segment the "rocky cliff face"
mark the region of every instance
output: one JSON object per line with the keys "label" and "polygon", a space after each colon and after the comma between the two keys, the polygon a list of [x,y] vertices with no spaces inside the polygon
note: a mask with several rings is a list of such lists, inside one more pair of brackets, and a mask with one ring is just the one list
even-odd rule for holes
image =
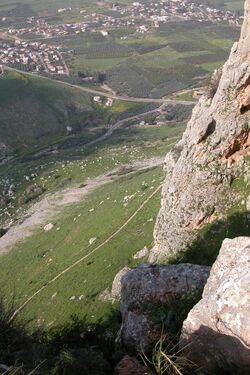
{"label": "rocky cliff face", "polygon": [[204,290],[202,300],[192,309],[183,325],[181,341],[181,346],[185,348],[191,359],[203,369],[203,373],[207,374],[224,373],[223,370],[227,371],[231,374],[250,374],[250,321],[249,317],[250,305],[250,276],[249,272],[250,256],[250,237],[240,237],[232,240],[226,239],[223,243],[220,253],[215,263],[212,268],[210,275]]}
{"label": "rocky cliff face", "polygon": [[250,148],[250,49],[250,0],[245,1],[245,18],[242,30],[240,41],[233,46],[229,59],[221,70],[217,71],[213,76],[209,93],[201,99],[193,111],[192,117],[181,140],[167,156],[165,161],[166,179],[163,187],[161,208],[154,231],[155,245],[150,256],[150,261],[156,261],[165,258],[169,258],[174,256],[185,248],[193,239],[198,229],[202,228],[205,224],[210,223],[226,214],[227,209],[239,198],[231,188],[232,181],[243,171],[249,181],[249,167],[245,162],[245,157],[249,154]]}
{"label": "rocky cliff face", "polygon": [[[139,352],[147,352],[155,343],[161,335],[163,322],[157,325],[153,318],[156,309],[167,301],[180,301],[182,297],[189,295],[194,291],[202,291],[209,275],[210,267],[189,264],[169,265],[164,266],[156,265],[148,265],[144,264],[127,272],[122,278],[121,283],[122,283],[120,309],[122,317],[121,340],[124,348],[131,354],[135,354]],[[170,306],[163,309],[171,316]]]}

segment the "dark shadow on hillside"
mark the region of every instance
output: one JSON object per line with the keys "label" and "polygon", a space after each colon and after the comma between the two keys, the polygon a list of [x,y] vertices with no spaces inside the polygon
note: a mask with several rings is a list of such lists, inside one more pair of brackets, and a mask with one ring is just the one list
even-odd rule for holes
{"label": "dark shadow on hillside", "polygon": [[197,365],[199,369],[195,374],[212,375],[248,375],[250,371],[249,349],[236,337],[223,334],[216,331],[202,324],[199,329],[191,335],[188,339],[181,342],[181,346],[185,349],[183,353]]}
{"label": "dark shadow on hillside", "polygon": [[80,318],[73,316],[70,321],[60,326],[48,329],[37,329],[31,334],[26,323],[18,319],[10,320],[13,308],[6,307],[2,301],[0,301],[0,362],[6,366],[14,366],[16,375],[27,375],[35,369],[34,375],[78,375],[82,374],[87,375],[109,375],[113,374],[114,366],[119,360],[122,354],[115,342],[120,325],[120,314],[116,311],[111,312],[105,320],[101,320],[95,323],[91,323],[85,318]]}
{"label": "dark shadow on hillside", "polygon": [[191,263],[205,265],[212,265],[216,259],[218,255],[222,243],[225,238],[234,238],[240,236],[250,236],[250,212],[246,212],[238,213],[233,214],[224,220],[218,220],[211,224],[209,224],[203,227],[198,234],[196,239],[187,247],[187,249],[170,262],[172,263]]}

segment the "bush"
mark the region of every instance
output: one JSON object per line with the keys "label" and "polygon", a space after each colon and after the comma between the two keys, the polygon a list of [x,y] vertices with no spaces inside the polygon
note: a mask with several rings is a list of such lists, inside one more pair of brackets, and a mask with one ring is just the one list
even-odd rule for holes
{"label": "bush", "polygon": [[81,374],[88,375],[102,375],[107,374],[110,369],[108,364],[103,357],[103,355],[91,348],[83,348],[85,349],[80,349],[66,350],[61,352],[55,359],[55,364],[51,371],[51,375],[77,375]]}
{"label": "bush", "polygon": [[166,331],[171,341],[175,341],[179,336],[183,323],[186,318],[188,314],[194,306],[201,298],[202,294],[202,290],[193,290],[185,295],[178,299],[174,297],[173,298],[169,298],[163,303],[157,304],[152,304],[149,309],[149,313],[151,317],[153,322],[160,327],[163,327],[165,333]]}
{"label": "bush", "polygon": [[7,232],[7,229],[1,228],[0,229],[0,238],[4,236]]}
{"label": "bush", "polygon": [[27,333],[26,327],[27,323],[25,322],[21,322],[16,319],[11,319],[14,311],[14,306],[6,307],[4,303],[3,299],[0,299],[0,362],[8,366],[14,365],[22,365],[22,357],[24,356],[24,352],[30,350],[32,343],[32,339]]}
{"label": "bush", "polygon": [[18,203],[21,204],[19,205],[25,204],[37,198],[41,195],[46,191],[46,189],[42,187],[33,185],[30,185],[19,199]]}

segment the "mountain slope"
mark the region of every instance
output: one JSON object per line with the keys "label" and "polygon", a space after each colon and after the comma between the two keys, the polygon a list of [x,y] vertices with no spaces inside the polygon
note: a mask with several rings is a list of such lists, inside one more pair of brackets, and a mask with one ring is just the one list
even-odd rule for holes
{"label": "mountain slope", "polygon": [[88,126],[96,126],[102,121],[102,113],[95,108],[92,103],[91,98],[88,94],[60,85],[58,83],[29,76],[16,72],[5,71],[0,77],[0,159],[10,155],[17,155],[29,152],[65,139],[69,133],[69,129],[72,128],[71,132],[76,133],[82,132]]}
{"label": "mountain slope", "polygon": [[[250,1],[246,0],[245,5],[245,18],[239,43],[233,46],[229,59],[222,69],[214,73],[208,93],[200,101],[193,111],[193,115],[181,140],[166,157],[165,167],[167,175],[162,193],[162,205],[154,231],[155,245],[150,257],[152,261],[179,256],[183,252],[189,251],[193,252],[189,259],[185,254],[184,259],[191,261],[212,262],[219,248],[221,239],[226,236],[244,234],[249,232],[247,211],[249,210],[249,203],[247,199],[249,194],[249,156],[250,136],[249,131],[250,85]],[[197,234],[205,240],[208,230],[210,234],[209,239],[204,246],[204,241],[197,242]],[[202,253],[203,247],[208,249],[212,243],[214,254]],[[194,259],[194,244],[197,252]]]}

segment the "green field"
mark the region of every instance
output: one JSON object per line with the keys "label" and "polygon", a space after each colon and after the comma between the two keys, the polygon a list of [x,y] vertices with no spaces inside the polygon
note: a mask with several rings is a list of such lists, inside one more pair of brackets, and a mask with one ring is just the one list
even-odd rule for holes
{"label": "green field", "polygon": [[[133,163],[137,160],[142,160],[158,156],[163,157],[167,151],[177,140],[183,132],[185,125],[175,123],[167,126],[153,127],[146,129],[120,129],[115,132],[112,137],[104,143],[98,145],[98,148],[80,146],[63,150],[56,154],[49,154],[37,159],[23,160],[17,160],[4,166],[0,167],[0,187],[1,191],[7,190],[11,183],[15,185],[15,198],[2,204],[0,208],[0,227],[8,217],[15,219],[17,210],[21,204],[21,211],[26,210],[28,206],[36,200],[32,199],[29,202],[27,192],[33,185],[42,188],[44,194],[81,183],[86,179],[95,177],[101,174],[119,167],[125,164]],[[28,182],[25,176],[29,176]]]}
{"label": "green field", "polygon": [[[59,8],[67,7],[71,6],[73,10],[77,8],[83,8],[87,10],[103,10],[103,4],[99,6],[97,1],[81,0],[55,0],[51,1],[47,0],[40,2],[33,0],[17,0],[13,3],[9,4],[8,0],[0,0],[0,10],[10,10],[14,9],[20,5],[24,7],[24,14],[28,14],[29,8],[34,12],[45,14],[44,13],[45,8],[48,14],[56,13]],[[206,4],[209,6],[213,6],[218,8],[222,8],[232,10],[242,10],[242,0],[226,0],[228,1],[220,0],[195,0],[195,2]],[[120,0],[119,3],[122,4],[130,4],[134,1],[130,0]],[[112,1],[105,1],[107,7],[108,9]]]}
{"label": "green field", "polygon": [[[161,125],[153,125],[156,114],[149,114],[123,124],[111,136],[93,145],[87,143],[104,134],[110,126],[120,120],[155,109],[157,105],[115,100],[111,108],[94,103],[92,95],[60,83],[17,72],[5,71],[0,78],[0,237],[7,226],[22,223],[25,216],[31,218],[30,210],[33,204],[51,199],[51,212],[41,224],[31,226],[31,234],[15,244],[7,253],[1,256],[0,281],[0,307],[9,306],[16,312],[17,322],[27,322],[27,332],[33,334],[30,347],[29,341],[13,352],[7,333],[0,335],[0,363],[25,366],[17,374],[29,374],[37,365],[41,366],[32,373],[39,375],[107,375],[111,373],[121,354],[115,345],[115,339],[119,328],[118,301],[104,301],[101,296],[105,290],[110,290],[115,276],[124,266],[134,267],[148,259],[135,260],[132,256],[145,246],[152,247],[154,223],[159,210],[161,185],[164,175],[162,165],[152,166],[149,162],[163,160],[166,154],[180,139],[186,127],[183,115],[189,116],[190,110],[179,105],[169,110],[170,119]],[[79,36],[49,39],[50,43],[62,45],[65,51],[74,50],[66,57],[74,78],[80,79],[79,73],[96,76],[101,72],[106,74],[106,84],[117,91],[131,96],[148,97],[174,96],[174,92],[203,84],[206,77],[226,60],[232,44],[238,37],[240,29],[223,24],[191,22],[168,22],[146,36],[135,36],[134,29],[113,31],[106,39],[97,33],[88,32]],[[220,221],[204,226],[197,239],[175,262],[194,262],[198,264],[211,264],[217,255],[222,238],[249,233],[249,222],[243,211],[249,189],[241,175],[233,181],[231,188],[238,192],[240,199],[228,212],[228,221]],[[2,12],[10,11],[9,27],[14,25],[22,27],[26,17],[34,15],[44,17],[50,23],[81,21],[79,9],[85,8],[87,12],[108,11],[113,1],[98,2],[87,0],[17,0],[11,3],[6,0],[0,0],[0,20]],[[57,207],[52,198],[62,200],[65,192],[86,191],[90,181],[104,175],[110,179],[106,184],[99,183],[78,201]],[[240,11],[243,1],[196,0],[210,6]],[[59,16],[57,8],[71,6],[73,11]],[[188,91],[175,97],[180,100],[192,100],[192,96]],[[13,160],[1,165],[1,161],[6,156],[12,156]],[[54,225],[47,233],[43,226],[49,223]],[[17,343],[20,335],[14,330]],[[130,4],[133,0],[119,0]],[[33,35],[26,35],[27,39],[33,39]]]}
{"label": "green field", "polygon": [[[108,374],[111,370],[104,370],[102,357],[106,351],[107,361],[111,361],[110,355],[119,323],[117,304],[101,300],[100,295],[105,289],[110,288],[114,277],[125,266],[133,267],[145,259],[134,260],[133,255],[144,247],[152,245],[154,224],[160,205],[160,185],[163,178],[162,166],[148,168],[147,159],[163,158],[168,150],[180,139],[186,124],[173,121],[160,126],[137,127],[129,122],[113,133],[111,137],[94,146],[83,145],[87,139],[94,138],[107,122],[125,118],[154,109],[155,105],[115,101],[112,107],[105,110],[101,107],[96,113],[90,96],[69,88],[62,90],[63,85],[18,73],[8,73],[0,78],[2,85],[2,116],[16,115],[16,121],[9,121],[10,130],[1,128],[5,141],[19,152],[19,156],[12,161],[0,167],[0,228],[5,227],[5,223],[20,221],[32,204],[40,200],[67,188],[84,188],[85,182],[92,178],[117,170],[111,182],[106,185],[97,187],[77,203],[62,207],[43,223],[34,227],[31,236],[19,242],[5,255],[1,255],[0,283],[4,305],[19,309],[16,319],[28,322],[28,331],[41,341],[32,347],[32,352],[25,349],[17,353],[12,351],[5,363],[24,361],[26,368],[30,370],[39,364],[38,374],[61,374],[61,369],[57,370],[57,356],[64,356],[72,342],[63,335],[75,331],[79,341],[79,329],[93,336],[98,347],[90,347],[89,337],[75,344],[86,373],[89,369],[88,361],[93,361],[91,353],[99,358],[94,374]],[[69,105],[80,108],[78,116],[86,116],[86,112],[91,111],[99,119],[85,124],[74,137],[64,133],[62,138],[53,138],[53,131],[60,133],[60,124],[64,130],[66,124],[74,124],[71,117],[70,122],[56,121],[58,113]],[[56,142],[61,146],[56,152],[44,151],[44,147]],[[43,228],[47,222],[53,222],[54,226],[50,232],[45,232]],[[10,186],[14,186],[14,195],[4,200]],[[49,108],[53,114],[53,122],[45,122]],[[142,161],[147,168],[133,167],[137,161]],[[23,104],[27,97],[31,100],[29,110]],[[43,129],[49,132],[45,143],[42,137]],[[29,142],[29,149],[22,148],[23,141]],[[30,193],[34,187],[40,189],[40,193]],[[20,123],[20,118],[25,120],[25,124]],[[7,133],[16,135],[8,138]],[[96,238],[91,245],[90,238]],[[107,368],[113,368],[110,362]],[[69,366],[69,374],[73,374]]]}
{"label": "green field", "polygon": [[[54,229],[47,233],[38,226],[33,235],[22,243],[18,244],[11,252],[1,258],[2,266],[0,274],[2,292],[10,303],[13,297],[18,307],[37,290],[66,268],[101,244],[122,226],[140,206],[158,187],[163,176],[162,167],[124,174],[105,186],[99,188],[81,202],[67,207],[53,218]],[[110,303],[100,301],[99,295],[105,288],[110,287],[115,274],[126,265],[132,266],[136,264],[132,257],[140,249],[151,244],[153,227],[160,203],[160,194],[158,191],[128,224],[107,243],[96,252],[48,287],[21,312],[21,316],[31,318],[33,328],[38,324],[47,326],[52,324],[53,316],[57,318],[55,324],[66,323],[74,312],[80,318],[85,316],[90,321],[96,321],[100,318],[105,318],[112,307]],[[132,164],[137,160],[144,160],[154,157],[164,156],[167,151],[179,138],[185,126],[173,124],[143,129],[122,129],[115,132],[113,137],[87,157],[75,149],[76,156],[64,155],[64,160],[53,162],[53,159],[46,159],[36,167],[36,162],[30,162],[28,174],[35,171],[38,176],[33,179],[32,184],[42,186],[49,192],[57,191],[65,179],[69,186],[78,186],[85,181],[87,177],[93,177],[126,164]],[[11,170],[12,176],[19,180],[19,197],[30,183],[20,178],[22,164]],[[95,243],[89,247],[88,240],[96,236]],[[16,276],[7,282],[10,277],[10,271]]]}
{"label": "green field", "polygon": [[68,61],[71,70],[77,75],[79,71],[90,75],[102,71],[106,72],[107,84],[118,92],[125,93],[131,96],[152,97],[160,97],[199,83],[211,70],[211,66],[215,69],[223,64],[229,53],[233,41],[237,39],[239,34],[239,29],[227,25],[203,24],[191,22],[170,22],[163,25],[150,36],[139,36],[127,35],[127,40],[121,40],[121,35],[112,34],[105,40],[91,41],[92,35],[85,34],[72,39],[60,38],[54,42],[66,47],[72,46],[76,53]]}
{"label": "green field", "polygon": [[88,142],[104,132],[107,125],[114,122],[123,116],[128,117],[131,115],[142,112],[151,107],[147,105],[127,102],[121,103],[117,100],[112,108],[106,108],[93,102],[93,96],[82,91],[62,84],[33,76],[11,71],[6,71],[0,78],[0,135],[1,141],[7,146],[7,154],[16,156],[31,154],[54,144],[60,145],[59,147],[64,148],[71,147]]}
{"label": "green field", "polygon": [[[66,52],[65,57],[73,75],[78,76],[78,72],[96,77],[101,72],[106,72],[106,83],[116,91],[132,96],[151,97],[160,97],[191,86],[200,85],[206,75],[223,64],[228,55],[233,42],[238,39],[240,29],[224,23],[202,23],[194,21],[185,22],[168,22],[146,35],[135,34],[135,27],[111,30],[109,37],[104,37],[99,33],[86,32],[82,34],[48,39],[47,42],[62,46]],[[50,2],[40,3],[30,0],[20,2],[22,8],[25,4],[24,12],[29,10],[40,13],[41,9],[46,9],[48,13],[44,14],[49,23],[59,23],[84,21],[84,15],[95,12],[106,13],[110,8],[113,2],[107,1],[102,3],[76,0],[70,2],[73,11],[57,15],[57,8],[70,5],[68,1],[61,0]],[[229,9],[233,11],[242,11],[242,1],[226,1],[202,0],[197,2],[223,9]],[[79,10],[83,8],[87,11],[81,16]],[[31,39],[35,36],[26,34],[26,39]],[[6,5],[6,0],[1,0],[2,7]],[[123,3],[132,3],[132,0]],[[74,50],[73,54],[68,52]]]}
{"label": "green field", "polygon": [[1,123],[0,132],[1,141],[5,143],[16,154],[31,152],[59,141],[67,137],[67,126],[71,126],[76,132],[85,133],[86,141],[91,135],[86,129],[91,123],[93,126],[102,125],[104,121],[104,112],[103,114],[95,108],[89,95],[52,82],[25,75],[15,72],[7,72],[2,76],[0,76],[0,119]]}
{"label": "green field", "polygon": [[[8,296],[9,303],[14,296],[17,306],[21,304],[33,293],[63,270],[91,251],[97,246],[103,242],[123,224],[159,185],[162,175],[162,168],[125,177],[98,190],[83,202],[64,210],[63,214],[53,219],[56,225],[53,231],[45,233],[42,228],[38,228],[33,236],[1,259],[2,269],[7,271],[0,272],[2,294]],[[97,321],[110,311],[111,305],[98,300],[99,295],[105,288],[110,287],[114,277],[119,270],[127,265],[131,266],[135,264],[132,259],[132,255],[145,246],[151,244],[154,221],[159,208],[159,194],[157,194],[120,233],[96,252],[43,291],[23,310],[21,316],[30,319],[34,319],[32,325],[48,325],[64,323],[69,320],[71,314],[75,314],[81,318],[87,316],[89,321]],[[124,207],[124,196],[131,196],[128,206]],[[98,239],[89,247],[88,240],[94,237]],[[14,273],[15,277],[11,277],[9,272]],[[88,212],[94,208],[95,212]]]}

